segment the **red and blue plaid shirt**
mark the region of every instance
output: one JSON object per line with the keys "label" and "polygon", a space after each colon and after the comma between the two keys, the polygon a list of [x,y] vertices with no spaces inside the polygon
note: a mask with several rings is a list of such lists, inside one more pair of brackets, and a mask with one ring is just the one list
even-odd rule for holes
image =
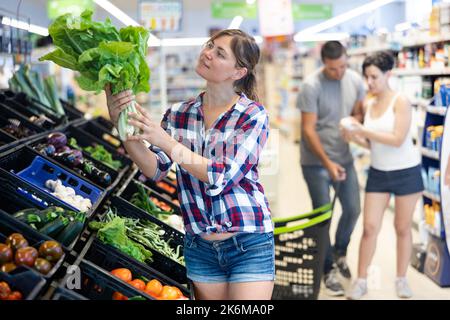
{"label": "red and blue plaid shirt", "polygon": [[[263,148],[267,140],[269,131],[267,114],[263,106],[249,99],[243,93],[238,101],[232,108],[220,115],[210,130],[205,131],[202,107],[202,93],[196,99],[174,105],[168,109],[163,118],[161,125],[173,138],[187,147],[192,151],[208,159],[207,172],[209,182],[205,183],[196,178],[178,164],[177,168],[178,196],[187,233],[194,234],[233,232],[246,232],[261,233],[273,231],[269,206],[262,185],[258,182],[259,178],[257,165]],[[170,157],[157,147],[151,145],[150,149],[156,154],[157,166],[155,175],[152,180],[158,181],[165,177],[169,171],[172,164]]]}

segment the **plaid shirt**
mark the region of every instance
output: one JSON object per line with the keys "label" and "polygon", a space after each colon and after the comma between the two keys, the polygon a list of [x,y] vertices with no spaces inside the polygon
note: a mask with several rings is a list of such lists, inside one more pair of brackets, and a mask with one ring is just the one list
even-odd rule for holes
{"label": "plaid shirt", "polygon": [[[208,159],[207,170],[208,182],[204,183],[177,164],[178,196],[187,233],[192,234],[232,232],[246,232],[261,233],[273,231],[269,206],[262,186],[258,181],[258,166],[259,157],[268,137],[268,117],[263,106],[249,99],[243,93],[235,105],[219,117],[210,130],[205,131],[202,107],[202,93],[196,99],[174,105],[168,109],[163,118],[161,125],[173,138],[187,147],[192,151]],[[151,180],[158,181],[167,175],[172,164],[172,160],[159,147],[151,146],[150,149],[156,154],[157,166],[155,175]]]}

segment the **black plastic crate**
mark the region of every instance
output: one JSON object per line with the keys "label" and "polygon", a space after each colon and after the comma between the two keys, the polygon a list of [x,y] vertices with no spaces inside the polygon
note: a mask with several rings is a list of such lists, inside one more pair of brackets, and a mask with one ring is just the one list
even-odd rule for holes
{"label": "black plastic crate", "polygon": [[66,276],[60,281],[60,287],[66,289],[71,290],[75,293],[90,300],[113,300],[113,296],[114,292],[119,292],[128,298],[140,296],[146,300],[152,300],[154,299],[144,292],[140,291],[129,284],[117,278],[107,271],[86,260],[82,260],[76,264],[77,270],[81,276],[80,287],[71,287],[75,284],[71,280],[71,273],[66,273]]}
{"label": "black plastic crate", "polygon": [[[77,193],[87,198],[91,198],[92,206],[90,210],[86,212],[87,217],[90,217],[102,201],[106,194],[104,191],[89,183],[85,179],[73,174],[70,172],[61,168],[61,166],[51,159],[46,159],[30,148],[26,146],[22,147],[10,150],[0,156],[0,181],[4,182],[3,187],[6,192],[12,192],[28,198],[40,206],[47,207],[52,205],[59,206],[66,208],[72,208],[76,211],[79,211],[51,194],[50,192],[41,186],[37,186],[21,178],[16,174],[21,172],[25,169],[29,170],[30,166],[34,164],[34,160],[39,157],[46,161],[42,168],[37,168],[39,173],[43,170],[47,170],[52,179],[59,178],[65,186],[70,186],[74,188]],[[35,175],[35,177],[41,179],[41,175]],[[54,172],[55,168],[58,168],[58,173]]]}
{"label": "black plastic crate", "polygon": [[32,123],[41,127],[45,129],[45,130],[49,130],[55,128],[57,124],[47,117],[36,113],[28,109],[12,100],[11,100],[4,103],[0,103],[1,111],[5,108],[9,109],[25,118]]}
{"label": "black plastic crate", "polygon": [[112,134],[111,131],[99,125],[95,122],[93,120],[89,120],[89,121],[81,123],[74,125],[79,129],[92,135],[101,140],[112,148],[113,148],[119,153],[125,155],[125,150],[122,143],[120,139]]}
{"label": "black plastic crate", "polygon": [[[16,95],[13,91],[6,91],[0,92],[0,102],[5,106],[11,109],[17,113],[21,115],[27,119],[31,122],[47,130],[54,128],[62,124],[61,122],[63,119],[53,115],[42,111],[39,107],[35,108],[33,104],[29,103],[24,95]],[[38,118],[41,121],[37,121]]]}
{"label": "black plastic crate", "polygon": [[76,108],[76,107],[67,101],[60,99],[60,101],[65,111],[66,115],[68,118],[69,122],[76,122],[80,120],[84,120],[84,113]]}
{"label": "black plastic crate", "polygon": [[[101,140],[89,133],[85,132],[74,126],[69,126],[64,130],[60,132],[65,133],[68,138],[72,137],[76,139],[79,146],[83,148],[90,146],[95,146],[96,144],[103,145],[106,150],[112,154],[113,160],[120,160],[123,166],[115,171],[122,173],[126,172],[131,167],[133,163],[131,159],[124,155],[119,153],[116,149],[112,147],[105,142]],[[88,154],[84,150],[82,154]]]}
{"label": "black plastic crate", "polygon": [[[39,232],[26,223],[18,220],[12,215],[21,210],[31,208],[35,208],[40,210],[45,209],[45,207],[38,205],[34,202],[30,200],[25,197],[21,197],[20,195],[7,192],[2,192],[0,195],[0,221],[5,220],[9,220],[13,219],[17,225],[20,225],[27,229],[28,232],[37,232],[46,238],[51,239],[52,238]],[[67,246],[62,245],[66,251],[70,250],[74,247],[80,236],[82,232],[76,238],[73,243]],[[70,210],[67,206],[62,208]]]}
{"label": "black plastic crate", "polygon": [[12,146],[12,144],[15,140],[15,138],[8,134],[4,132],[0,131],[0,150],[4,150]]}
{"label": "black plastic crate", "polygon": [[139,181],[132,179],[127,185],[123,187],[118,191],[117,195],[129,202],[134,194],[138,192],[137,184],[142,184],[145,190],[151,192],[151,197],[155,197],[159,201],[164,203],[172,209],[175,212],[173,213],[181,216],[181,211],[179,206],[165,197],[164,197],[156,190]]}
{"label": "black plastic crate", "polygon": [[274,219],[275,225],[274,235],[275,245],[275,260],[276,278],[272,298],[278,300],[296,299],[301,300],[312,300],[317,299],[319,292],[326,252],[327,236],[332,213],[332,205],[326,205],[309,213],[293,217],[287,218]]}
{"label": "black plastic crate", "polygon": [[115,135],[117,137],[119,136],[114,134],[114,124],[109,120],[101,116],[98,117],[94,118],[91,121],[95,123],[97,125],[103,128],[108,132],[111,134]]}
{"label": "black plastic crate", "polygon": [[[83,153],[83,158],[84,158],[90,161],[99,169],[109,174],[111,178],[111,183],[108,185],[92,178],[86,174],[80,169],[70,167],[61,161],[50,156],[42,156],[47,159],[52,159],[56,162],[62,167],[87,180],[100,188],[105,189],[109,192],[116,186],[122,177],[125,172],[119,172],[97,160],[93,158],[87,153]],[[40,144],[47,143],[47,138],[51,133],[51,132],[47,135],[43,136],[38,139],[34,139],[34,141],[29,144],[31,148],[35,149]],[[58,131],[63,132],[64,130]]]}
{"label": "black plastic crate", "polygon": [[[14,112],[8,108],[2,108],[0,116],[0,132],[2,132],[15,140],[19,141],[23,141],[27,140],[32,137],[45,131],[45,129],[36,125],[32,123],[26,118],[18,113]],[[5,126],[12,124],[17,121],[19,121],[18,126],[25,128],[29,130],[29,134],[25,136],[21,137],[21,138],[9,132],[4,129]]]}
{"label": "black plastic crate", "polygon": [[[52,239],[30,228],[28,228],[14,219],[14,218],[3,212],[3,215],[1,215],[0,230],[0,242],[4,243],[7,237],[13,233],[21,233],[28,242],[29,246],[33,247],[38,250],[40,245],[44,242]],[[61,266],[65,258],[66,255],[65,252],[58,262],[55,263],[52,269],[48,274],[44,275],[39,273],[35,270],[26,266],[22,266],[19,268],[24,268],[30,270],[32,270],[42,276],[43,278],[48,279],[52,278]]]}
{"label": "black plastic crate", "polygon": [[0,272],[0,282],[5,281],[10,287],[12,291],[19,291],[22,295],[22,300],[34,300],[39,294],[43,289],[46,283],[45,279],[37,273],[27,269],[23,268],[18,268],[12,272],[8,274],[9,273]]}
{"label": "black plastic crate", "polygon": [[[184,240],[184,235],[178,231],[170,227],[164,223],[141,210],[137,209],[126,201],[117,197],[113,197],[111,200],[110,207],[117,215],[124,217],[144,219],[155,223],[165,231],[161,238],[166,241],[170,240],[169,244],[171,248],[175,250],[179,247],[180,256],[183,256]],[[151,248],[144,246],[146,249],[151,251],[153,255],[152,257],[153,261],[147,265],[163,274],[167,275],[175,281],[181,284],[187,284],[188,280],[186,274],[186,270],[185,266]],[[108,244],[101,244],[109,248],[107,250],[113,250],[118,253],[122,254],[119,250]],[[132,257],[126,256],[130,259],[134,259]]]}
{"label": "black plastic crate", "polygon": [[7,91],[3,91],[6,96],[8,100],[13,100],[27,108],[32,110],[38,114],[43,114],[53,120],[58,125],[62,125],[68,123],[68,117],[65,115],[58,115],[54,113],[52,107],[46,105],[32,97],[29,96],[23,92],[14,92],[9,90]]}
{"label": "black plastic crate", "polygon": [[[132,273],[134,278],[139,278],[141,275],[149,280],[156,279],[164,285],[175,286],[181,290],[184,296],[192,298],[193,296],[193,291],[189,289],[185,286],[172,279],[170,273],[169,275],[161,273],[150,266],[133,259],[119,251],[115,250],[109,250],[109,246],[104,245],[103,243],[94,237],[95,238],[90,239],[91,244],[88,244],[88,249],[84,255],[84,259],[89,261],[106,271],[109,272],[117,268],[128,268]],[[192,287],[190,280],[188,285],[191,289]]]}
{"label": "black plastic crate", "polygon": [[71,290],[58,286],[55,290],[52,296],[52,300],[56,300],[65,301],[70,300],[68,301],[77,300],[88,300],[88,299],[81,295]]}
{"label": "black plastic crate", "polygon": [[[139,171],[135,176],[134,178],[147,186],[152,189],[155,190],[162,195],[163,195],[167,198],[172,201],[175,201],[175,204],[179,203],[178,202],[178,193],[177,186],[175,183],[168,179],[164,179],[158,182],[156,182],[152,180],[147,178]],[[174,189],[173,191],[170,191],[164,188],[163,188],[162,184],[165,184],[170,187]]]}

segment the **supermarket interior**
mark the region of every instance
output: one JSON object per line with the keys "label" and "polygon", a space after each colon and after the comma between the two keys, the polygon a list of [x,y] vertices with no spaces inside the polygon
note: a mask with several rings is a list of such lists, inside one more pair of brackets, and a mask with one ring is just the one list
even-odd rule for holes
{"label": "supermarket interior", "polygon": [[0,0],[0,221],[0,300],[229,300],[234,299],[313,300],[450,300],[450,69],[450,0]]}

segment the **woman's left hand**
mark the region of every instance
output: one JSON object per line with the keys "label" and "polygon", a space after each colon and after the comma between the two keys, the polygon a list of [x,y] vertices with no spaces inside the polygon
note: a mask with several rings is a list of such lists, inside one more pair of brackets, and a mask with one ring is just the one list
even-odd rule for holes
{"label": "woman's left hand", "polygon": [[128,123],[140,129],[140,134],[127,137],[129,141],[137,141],[146,140],[151,144],[161,148],[167,143],[171,140],[171,136],[161,127],[159,123],[154,122],[151,118],[149,112],[136,103],[136,107],[140,114],[136,113],[129,113],[129,119]]}

